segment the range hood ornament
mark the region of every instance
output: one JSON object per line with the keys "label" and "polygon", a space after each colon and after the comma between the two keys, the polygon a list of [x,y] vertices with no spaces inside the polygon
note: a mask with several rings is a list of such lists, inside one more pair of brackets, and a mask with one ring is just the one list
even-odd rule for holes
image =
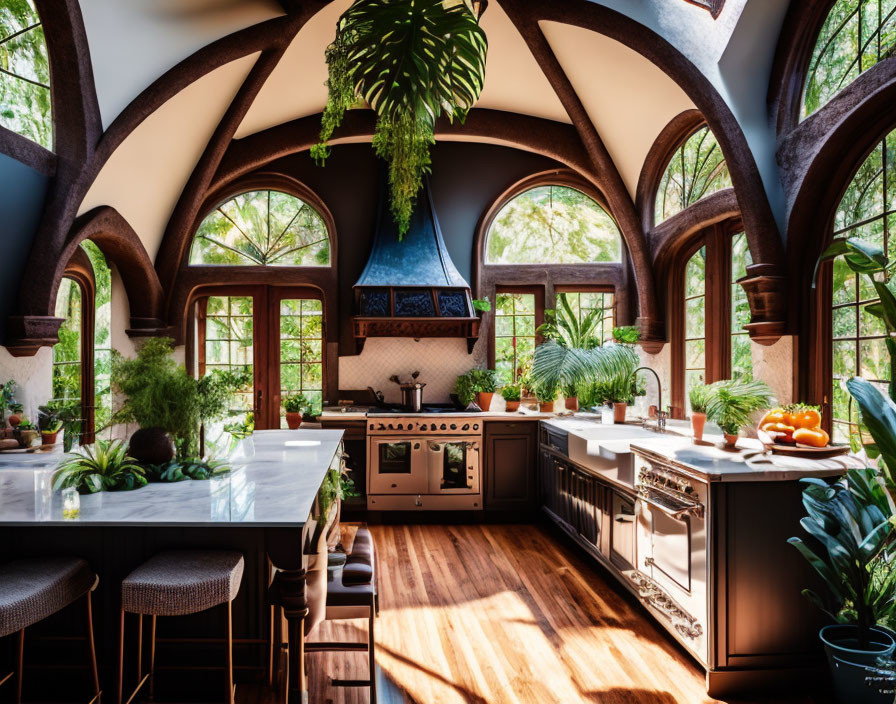
{"label": "range hood ornament", "polygon": [[355,315],[353,321],[353,332],[359,352],[367,337],[448,338],[467,338],[470,353],[478,337],[480,320],[473,308],[469,285],[453,264],[444,242],[432,199],[429,178],[425,177],[412,214],[408,232],[399,241],[399,232],[386,202],[385,179],[381,180],[376,229],[370,255],[364,270],[354,286]]}

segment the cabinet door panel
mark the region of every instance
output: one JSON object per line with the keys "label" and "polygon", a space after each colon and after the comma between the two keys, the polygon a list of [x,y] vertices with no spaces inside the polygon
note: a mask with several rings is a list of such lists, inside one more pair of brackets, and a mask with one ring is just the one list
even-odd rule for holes
{"label": "cabinet door panel", "polygon": [[[536,460],[535,433],[523,428],[517,428],[520,424],[498,424],[504,426],[492,432],[487,425],[486,434],[486,508],[496,510],[531,510],[535,508],[536,500],[535,465]],[[516,429],[523,431],[512,434],[508,431]]]}

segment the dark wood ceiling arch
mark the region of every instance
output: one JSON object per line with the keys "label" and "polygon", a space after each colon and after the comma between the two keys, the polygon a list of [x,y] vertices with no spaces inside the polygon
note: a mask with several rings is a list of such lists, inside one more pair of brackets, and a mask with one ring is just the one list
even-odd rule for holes
{"label": "dark wood ceiling arch", "polygon": [[[636,209],[646,230],[650,232],[655,227],[655,204],[659,185],[665,170],[675,152],[687,138],[706,123],[705,119],[698,109],[684,111],[672,119],[660,133],[649,150],[640,173],[636,191]],[[653,251],[654,259],[657,252]]]}
{"label": "dark wood ceiling arch", "polygon": [[[766,328],[778,334],[787,324],[784,292],[786,288],[784,248],[755,159],[739,124],[727,104],[710,82],[692,62],[660,35],[629,17],[603,5],[585,0],[565,0],[547,3],[536,0],[504,0],[503,6],[526,18],[528,25],[551,21],[591,30],[609,37],[636,51],[672,78],[700,110],[717,139],[729,166],[729,171],[741,208],[744,225],[754,263],[748,271],[754,292],[749,290],[753,325],[751,335],[763,336]],[[776,290],[783,295],[768,295]]]}

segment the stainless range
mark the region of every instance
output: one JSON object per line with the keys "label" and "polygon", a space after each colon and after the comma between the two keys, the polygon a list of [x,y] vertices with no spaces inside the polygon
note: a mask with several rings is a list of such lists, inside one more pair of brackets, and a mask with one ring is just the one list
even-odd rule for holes
{"label": "stainless range", "polygon": [[367,477],[367,504],[369,510],[482,510],[482,420],[474,415],[459,415],[443,413],[419,415],[369,415],[367,421],[368,462]]}

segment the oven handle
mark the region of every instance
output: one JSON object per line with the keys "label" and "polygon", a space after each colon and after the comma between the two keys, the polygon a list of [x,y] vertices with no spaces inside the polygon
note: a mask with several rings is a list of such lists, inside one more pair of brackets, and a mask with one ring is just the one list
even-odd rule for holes
{"label": "oven handle", "polygon": [[680,506],[675,506],[669,503],[664,502],[653,497],[639,493],[638,500],[643,502],[661,511],[674,519],[680,520],[685,517],[692,515],[698,518],[704,518],[704,508],[703,504],[697,503]]}

